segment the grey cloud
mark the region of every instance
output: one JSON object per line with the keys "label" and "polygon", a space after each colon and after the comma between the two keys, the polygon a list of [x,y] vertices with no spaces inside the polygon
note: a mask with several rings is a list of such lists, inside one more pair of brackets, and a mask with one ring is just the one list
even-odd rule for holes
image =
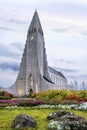
{"label": "grey cloud", "polygon": [[77,77],[73,75],[69,75],[68,74],[67,79],[71,79],[76,80],[77,78]]}
{"label": "grey cloud", "polygon": [[15,13],[18,12],[15,8],[13,11],[12,9],[13,14],[15,11]]}
{"label": "grey cloud", "polygon": [[63,64],[63,63],[70,64],[71,65],[76,63],[76,61],[72,60],[67,60],[62,58],[60,59],[55,58],[54,61],[55,62],[59,62]]}
{"label": "grey cloud", "polygon": [[15,42],[14,43],[10,44],[21,52],[23,51],[24,45],[23,43]]}
{"label": "grey cloud", "polygon": [[58,70],[68,73],[77,73],[79,71],[75,69],[73,69],[61,68],[56,68],[54,69]]}
{"label": "grey cloud", "polygon": [[[87,14],[87,5],[82,4],[82,5],[76,2],[66,1],[60,1],[54,0],[50,2],[46,0],[44,1],[31,1],[25,0],[27,1],[20,1],[22,2],[18,1],[14,1],[16,2],[11,1],[7,2],[5,1],[6,4],[8,4],[8,6],[12,7],[16,7],[16,8],[21,9],[21,8],[26,10],[30,10],[28,9],[32,10],[32,6],[34,8],[39,7],[39,10],[46,12],[50,11],[48,12],[52,14],[54,14],[52,13],[63,15],[61,14],[66,15],[68,15],[74,17],[72,16],[83,17],[85,16],[86,18]],[[15,8],[13,9],[15,10]]]}
{"label": "grey cloud", "polygon": [[[55,0],[57,1],[50,1],[52,2],[45,1],[43,4],[42,0],[40,4],[39,2],[40,6],[39,8],[42,10],[43,8],[44,12],[48,12],[49,10],[49,13],[53,15],[54,12],[56,16],[57,15],[60,14],[62,16],[63,15],[64,16],[68,16],[72,17],[76,18],[74,17],[81,18],[82,17],[83,18],[87,17],[87,5],[83,5],[82,3],[82,5],[78,3],[74,2],[75,3],[71,3],[71,0],[70,2],[68,1],[69,2],[63,1],[59,1]],[[45,8],[44,6],[45,3]]]}
{"label": "grey cloud", "polygon": [[12,28],[4,27],[0,26],[0,30],[9,31],[14,31],[14,29]]}
{"label": "grey cloud", "polygon": [[19,69],[19,65],[15,63],[8,63],[4,62],[6,63],[0,63],[0,69],[5,70],[10,69],[14,71],[18,71]]}
{"label": "grey cloud", "polygon": [[79,77],[82,78],[87,79],[87,74],[80,74]]}
{"label": "grey cloud", "polygon": [[82,35],[87,36],[87,31],[85,31],[81,33]]}
{"label": "grey cloud", "polygon": [[58,59],[59,62],[62,62],[70,64],[74,64],[76,62],[74,61],[62,59]]}
{"label": "grey cloud", "polygon": [[71,60],[67,60],[62,58],[60,59],[54,58],[54,62],[59,62],[69,64],[75,64],[76,62],[77,61]]}
{"label": "grey cloud", "polygon": [[[87,14],[87,5],[81,5],[76,3],[66,2],[58,2],[58,1],[54,3],[53,4],[52,8],[53,8],[55,12],[56,9],[56,13],[59,13],[64,15],[68,15],[74,17],[84,17],[85,16],[86,18]],[[53,10],[52,10],[52,11],[53,11]]]}
{"label": "grey cloud", "polygon": [[5,20],[5,22],[18,24],[26,24],[28,21],[17,20],[13,19],[8,19],[10,20]]}
{"label": "grey cloud", "polygon": [[59,28],[51,29],[54,31],[59,33],[63,33],[69,31],[69,29],[72,27],[65,27],[63,28]]}
{"label": "grey cloud", "polygon": [[12,51],[12,48],[9,46],[5,46],[1,44],[0,45],[0,55],[6,57],[19,58],[20,58],[21,55],[19,51],[19,53],[17,52],[16,51],[14,47]]}

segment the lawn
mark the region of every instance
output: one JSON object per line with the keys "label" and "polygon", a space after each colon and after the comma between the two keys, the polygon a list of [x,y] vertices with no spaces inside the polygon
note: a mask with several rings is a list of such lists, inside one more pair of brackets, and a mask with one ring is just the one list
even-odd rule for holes
{"label": "lawn", "polygon": [[[21,114],[27,114],[35,118],[37,123],[37,127],[34,129],[30,128],[25,130],[47,130],[48,128],[48,122],[47,117],[50,113],[55,111],[59,111],[61,109],[55,108],[57,109],[42,109],[36,108],[38,109],[34,108],[20,108],[10,109],[4,108],[0,108],[0,130],[12,130],[11,128],[11,124],[13,120],[16,116],[16,115]],[[87,118],[87,112],[85,111],[70,110],[66,110],[68,111],[71,111],[75,113],[77,115],[84,117],[86,120]]]}

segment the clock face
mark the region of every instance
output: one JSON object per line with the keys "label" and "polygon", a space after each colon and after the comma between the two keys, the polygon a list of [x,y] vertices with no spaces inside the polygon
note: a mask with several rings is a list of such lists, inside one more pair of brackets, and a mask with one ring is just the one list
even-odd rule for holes
{"label": "clock face", "polygon": [[30,36],[30,40],[33,40],[34,39],[33,35],[31,38]]}

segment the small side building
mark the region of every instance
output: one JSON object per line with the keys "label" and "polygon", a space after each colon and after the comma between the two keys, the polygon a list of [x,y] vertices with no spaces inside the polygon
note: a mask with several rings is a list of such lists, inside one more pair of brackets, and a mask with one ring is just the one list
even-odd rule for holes
{"label": "small side building", "polygon": [[65,76],[64,76],[62,72],[56,70],[51,67],[48,67],[50,77],[52,81],[53,83],[54,81],[54,85],[55,83],[58,87],[58,89],[63,89],[67,88],[67,80]]}

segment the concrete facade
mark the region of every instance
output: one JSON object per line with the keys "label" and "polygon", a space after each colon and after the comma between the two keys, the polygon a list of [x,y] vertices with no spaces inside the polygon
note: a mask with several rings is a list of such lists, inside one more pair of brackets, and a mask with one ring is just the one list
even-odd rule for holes
{"label": "concrete facade", "polygon": [[8,90],[16,96],[20,96],[29,94],[30,91],[32,91],[36,93],[39,92],[47,90],[57,89],[61,89],[63,88],[65,89],[67,85],[67,81],[63,74],[57,71],[50,67],[48,67],[46,51],[45,46],[43,31],[41,26],[37,11],[35,11],[34,15],[31,22],[27,35],[27,38],[24,51],[22,58],[18,75],[15,83]]}

